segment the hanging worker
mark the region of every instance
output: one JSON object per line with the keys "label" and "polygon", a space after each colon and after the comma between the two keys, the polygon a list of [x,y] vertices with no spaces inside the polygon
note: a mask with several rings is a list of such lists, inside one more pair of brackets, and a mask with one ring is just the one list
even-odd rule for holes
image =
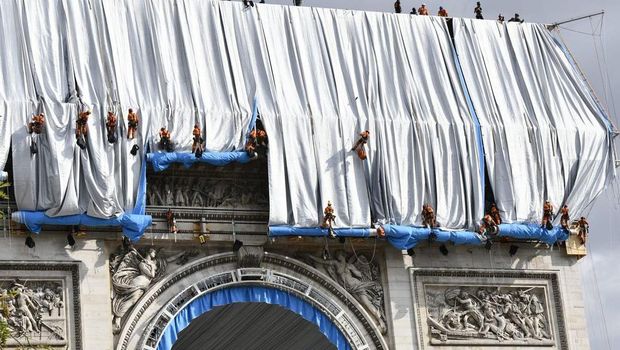
{"label": "hanging worker", "polygon": [[417,15],[417,11],[415,7],[413,7],[410,13],[410,15]]}
{"label": "hanging worker", "polygon": [[578,237],[583,245],[584,243],[585,245],[589,231],[589,225],[586,218],[585,217],[581,217],[579,221],[577,222],[578,228]]}
{"label": "hanging worker", "polygon": [[495,203],[491,203],[491,205],[488,213],[497,225],[501,224],[502,223],[500,213]]}
{"label": "hanging worker", "polygon": [[488,214],[483,217],[482,222],[480,226],[479,233],[484,236],[492,235],[496,235],[498,232],[498,225],[489,214]]}
{"label": "hanging worker", "polygon": [[552,230],[554,228],[553,227],[552,223],[554,214],[553,211],[553,206],[550,201],[548,201],[548,200],[544,202],[543,207],[543,215],[541,223],[541,228],[544,228],[548,230]]}
{"label": "hanging worker", "polygon": [[28,133],[31,134],[31,141],[30,150],[32,155],[38,153],[38,148],[36,139],[38,139],[38,135],[42,133],[45,122],[45,118],[44,113],[42,113],[32,116],[32,121],[28,125]]}
{"label": "hanging worker", "polygon": [[331,238],[335,238],[336,237],[335,232],[333,226],[335,222],[336,216],[334,213],[335,211],[332,205],[331,201],[328,201],[327,207],[325,207],[324,212],[324,217],[322,222],[321,227],[324,228],[328,229],[328,233]]}
{"label": "hanging worker", "polygon": [[132,107],[128,109],[128,114],[127,118],[128,122],[128,130],[127,135],[128,139],[134,139],[137,129],[139,121],[137,114],[133,111]]}
{"label": "hanging worker", "polygon": [[418,10],[418,14],[420,15],[424,15],[428,16],[429,15],[428,10],[426,6],[426,4],[422,4],[420,8]]}
{"label": "hanging worker", "polygon": [[368,141],[369,136],[369,132],[370,131],[366,130],[359,134],[360,136],[356,142],[353,146],[350,151],[356,151],[358,155],[358,156],[361,160],[365,160],[367,156],[366,157],[366,152],[364,148],[364,146]]}
{"label": "hanging worker", "polygon": [[76,133],[77,145],[82,149],[86,149],[86,135],[88,132],[88,127],[87,122],[91,112],[87,110],[88,111],[79,112],[78,117],[76,121]]}
{"label": "hanging worker", "polygon": [[168,152],[172,152],[173,150],[170,132],[164,127],[162,127],[159,132],[160,138],[159,144],[160,150]]}
{"label": "hanging worker", "polygon": [[34,133],[37,134],[41,134],[43,130],[43,126],[45,123],[45,118],[44,113],[39,113],[41,114],[34,115],[32,116],[32,120],[28,125],[28,133],[30,134]]}
{"label": "hanging worker", "polygon": [[448,17],[448,13],[446,9],[443,7],[441,6],[439,7],[438,16],[443,17]]}
{"label": "hanging worker", "polygon": [[430,204],[424,204],[422,210],[422,225],[425,227],[430,228],[434,228],[438,226],[437,224],[436,217],[434,211],[434,210]]}
{"label": "hanging worker", "polygon": [[106,123],[107,135],[107,139],[110,144],[114,144],[117,140],[117,136],[116,132],[117,128],[117,118],[115,115],[112,111],[108,111],[107,119]]}
{"label": "hanging worker", "polygon": [[509,22],[514,22],[523,23],[524,21],[525,20],[521,19],[518,13],[515,13],[514,17],[509,20]]}
{"label": "hanging worker", "polygon": [[477,19],[483,19],[481,3],[479,2],[477,2],[477,4],[474,10],[476,20]]}
{"label": "hanging worker", "polygon": [[203,144],[204,140],[201,135],[202,135],[201,130],[198,124],[195,124],[192,133],[193,136],[192,153],[194,153],[196,158],[201,158],[204,150]]}
{"label": "hanging worker", "polygon": [[400,14],[402,12],[400,0],[396,0],[394,4],[394,9],[395,13]]}

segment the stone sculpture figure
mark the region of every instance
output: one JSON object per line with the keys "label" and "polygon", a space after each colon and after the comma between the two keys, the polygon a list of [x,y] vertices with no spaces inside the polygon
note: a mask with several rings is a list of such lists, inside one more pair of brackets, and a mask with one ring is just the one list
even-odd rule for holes
{"label": "stone sculpture figure", "polygon": [[29,332],[34,331],[39,332],[38,322],[33,315],[38,309],[38,306],[34,304],[31,298],[26,294],[24,290],[24,286],[18,283],[15,283],[12,289],[12,293],[14,294],[14,305],[20,319],[23,325],[28,325],[24,328]]}
{"label": "stone sculpture figure", "polygon": [[[348,260],[343,250],[340,250],[335,253],[335,259],[324,259],[309,255],[307,256],[315,266],[320,265],[326,269],[329,276],[342,286],[368,311],[383,334],[386,334],[387,330],[383,308],[383,291],[377,275],[373,276],[372,265],[364,256],[352,256]],[[378,270],[374,274],[378,274]]]}
{"label": "stone sculpture figure", "polygon": [[112,261],[111,265],[113,293],[112,299],[113,323],[113,329],[115,333],[120,332],[121,320],[140,298],[152,283],[164,274],[168,263],[174,261],[184,254],[184,252],[168,257],[163,256],[159,251],[153,248],[149,248],[144,256],[130,245],[126,253],[116,256]]}

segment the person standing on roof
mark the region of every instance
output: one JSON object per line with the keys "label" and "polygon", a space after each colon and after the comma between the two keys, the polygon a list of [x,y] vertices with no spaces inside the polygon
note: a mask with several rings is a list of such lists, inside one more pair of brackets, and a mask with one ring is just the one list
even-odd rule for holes
{"label": "person standing on roof", "polygon": [[439,7],[438,16],[443,17],[448,17],[448,13],[446,9],[441,6]]}
{"label": "person standing on roof", "polygon": [[418,9],[418,13],[419,15],[423,15],[427,16],[429,15],[428,10],[426,6],[426,4],[422,4],[420,8]]}
{"label": "person standing on roof", "polygon": [[413,7],[410,13],[410,15],[417,15],[417,11],[415,7]]}
{"label": "person standing on roof", "polygon": [[396,0],[394,4],[394,7],[395,13],[400,14],[402,12],[400,0]]}
{"label": "person standing on roof", "polygon": [[515,13],[514,17],[509,20],[509,22],[514,22],[523,23],[524,21],[525,20],[521,19],[518,13]]}
{"label": "person standing on roof", "polygon": [[302,0],[295,0],[293,1],[295,6],[302,6]]}
{"label": "person standing on roof", "polygon": [[498,16],[498,19],[497,20],[501,23],[503,23],[505,21],[505,17],[500,13]]}
{"label": "person standing on roof", "polygon": [[476,20],[477,19],[483,19],[481,3],[479,2],[477,2],[477,5],[474,10]]}

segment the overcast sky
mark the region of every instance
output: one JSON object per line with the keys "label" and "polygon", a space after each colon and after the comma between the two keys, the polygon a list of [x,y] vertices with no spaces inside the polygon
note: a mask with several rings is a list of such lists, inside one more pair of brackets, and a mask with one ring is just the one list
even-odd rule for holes
{"label": "overcast sky", "polygon": [[[616,105],[620,112],[620,72],[617,61],[620,57],[620,0],[590,0],[586,1],[572,0],[495,0],[482,2],[485,18],[494,19],[501,12],[508,20],[516,11],[528,22],[554,23],[558,21],[605,10],[602,37],[593,37],[584,33],[598,32],[602,16],[564,25],[561,33],[604,105],[608,107],[613,123],[617,126]],[[589,334],[592,349],[620,349],[620,307],[618,303],[620,291],[620,275],[617,271],[618,257],[618,239],[614,239],[616,224],[613,218],[620,218],[620,188],[617,183],[611,187],[598,199],[590,216],[590,228],[589,255],[578,262],[581,266]],[[304,6],[336,7],[349,9],[393,12],[393,0],[304,0]],[[430,1],[424,1],[434,15],[440,5],[446,8],[452,17],[472,17],[476,1],[458,0]],[[409,12],[413,6],[418,7],[422,1],[400,1],[404,12]],[[293,0],[265,0],[268,4],[292,4]],[[605,55],[608,61],[605,66]]]}

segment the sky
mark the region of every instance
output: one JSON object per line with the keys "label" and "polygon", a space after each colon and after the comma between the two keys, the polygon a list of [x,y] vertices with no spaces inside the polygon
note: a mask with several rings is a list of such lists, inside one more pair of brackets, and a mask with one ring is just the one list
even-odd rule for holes
{"label": "sky", "polygon": [[[616,111],[620,111],[620,67],[613,64],[620,56],[620,22],[614,19],[620,18],[620,0],[495,0],[482,2],[484,18],[493,19],[501,12],[508,20],[515,12],[528,22],[553,23],[605,10],[605,15],[568,24],[561,25],[561,35],[590,82],[602,103],[608,109],[613,125],[618,125]],[[620,185],[617,181],[605,191],[597,200],[589,216],[590,232],[588,245],[589,255],[576,263],[581,266],[589,337],[591,349],[620,349],[620,305],[617,301],[620,289],[620,276],[617,272],[617,264],[620,260],[617,250],[619,241],[615,236],[615,218],[620,218]],[[393,12],[393,0],[304,0],[302,5],[363,10]],[[436,13],[439,6],[444,6],[452,17],[472,17],[476,1],[457,0],[431,1],[427,0],[426,4],[432,14]],[[419,7],[422,1],[400,0],[404,12],[408,13],[413,6]],[[271,4],[292,4],[293,0],[265,0]],[[594,32],[595,36],[589,35]]]}

